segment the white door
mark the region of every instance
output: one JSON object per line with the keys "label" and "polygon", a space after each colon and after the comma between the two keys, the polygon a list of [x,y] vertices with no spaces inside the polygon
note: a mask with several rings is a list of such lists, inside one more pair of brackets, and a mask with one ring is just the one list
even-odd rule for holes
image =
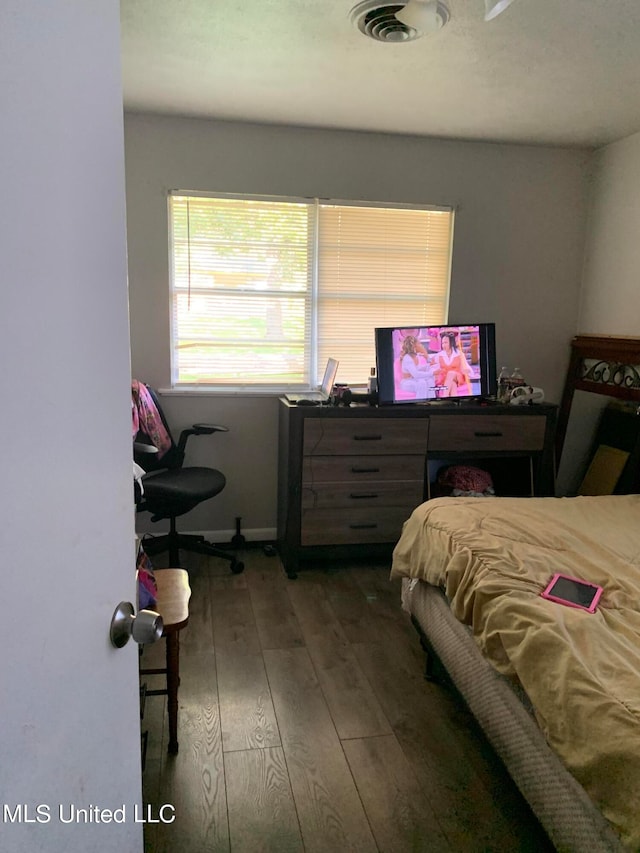
{"label": "white door", "polygon": [[1,485],[0,546],[0,849],[5,853],[40,850],[70,853],[142,851],[141,784],[136,646],[131,642],[121,651],[109,645],[110,618],[120,599],[135,601],[124,183],[119,0],[4,0],[0,5],[0,360]]}

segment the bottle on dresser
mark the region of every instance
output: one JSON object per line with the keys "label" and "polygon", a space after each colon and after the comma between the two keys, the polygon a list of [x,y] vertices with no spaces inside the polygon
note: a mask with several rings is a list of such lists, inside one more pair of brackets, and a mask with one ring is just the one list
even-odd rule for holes
{"label": "bottle on dresser", "polygon": [[509,377],[509,372],[507,366],[502,366],[497,381],[497,401],[501,403],[507,402],[509,397],[510,391],[508,383]]}
{"label": "bottle on dresser", "polygon": [[515,367],[510,377],[510,382],[509,382],[511,390],[513,390],[513,388],[523,386],[527,384],[521,372],[519,367]]}
{"label": "bottle on dresser", "polygon": [[373,394],[377,393],[378,388],[377,383],[376,368],[371,366],[370,371],[370,375],[368,379],[367,390],[368,394]]}
{"label": "bottle on dresser", "polygon": [[508,368],[502,366],[498,379],[497,401],[503,403],[507,403],[510,401],[513,389],[527,384],[518,366],[509,374]]}

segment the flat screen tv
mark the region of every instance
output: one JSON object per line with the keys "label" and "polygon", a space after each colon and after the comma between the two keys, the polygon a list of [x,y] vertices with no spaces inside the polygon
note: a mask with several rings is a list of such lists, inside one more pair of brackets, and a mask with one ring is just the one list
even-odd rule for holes
{"label": "flat screen tv", "polygon": [[495,326],[492,322],[470,325],[445,325],[414,327],[376,328],[375,336],[379,405],[421,403],[436,400],[455,400],[492,397],[496,394]]}

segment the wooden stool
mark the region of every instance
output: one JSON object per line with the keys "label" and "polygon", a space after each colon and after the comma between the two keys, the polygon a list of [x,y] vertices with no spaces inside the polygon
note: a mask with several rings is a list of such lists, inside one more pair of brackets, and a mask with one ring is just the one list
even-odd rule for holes
{"label": "wooden stool", "polygon": [[189,614],[189,601],[191,593],[188,581],[188,573],[182,569],[155,569],[155,575],[158,589],[155,609],[163,618],[163,635],[166,639],[166,668],[140,669],[141,675],[152,674],[166,674],[166,689],[146,690],[146,695],[166,695],[168,699],[169,736],[168,751],[174,754],[178,752],[177,726],[179,674],[179,633],[188,624]]}

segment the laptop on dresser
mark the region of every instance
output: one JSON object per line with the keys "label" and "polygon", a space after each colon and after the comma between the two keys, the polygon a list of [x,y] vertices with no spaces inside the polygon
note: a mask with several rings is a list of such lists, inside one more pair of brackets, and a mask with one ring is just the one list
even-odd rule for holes
{"label": "laptop on dresser", "polygon": [[285,398],[288,402],[296,404],[303,400],[321,403],[325,403],[329,401],[337,373],[339,362],[333,358],[329,358],[325,370],[322,382],[319,388],[307,392],[286,394]]}

